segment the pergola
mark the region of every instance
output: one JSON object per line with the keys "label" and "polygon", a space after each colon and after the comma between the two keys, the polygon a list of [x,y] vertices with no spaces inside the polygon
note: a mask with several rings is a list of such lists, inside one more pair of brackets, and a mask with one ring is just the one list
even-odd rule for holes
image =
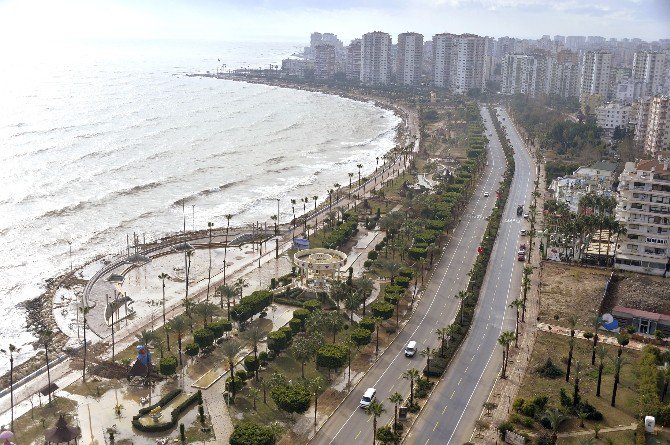
{"label": "pergola", "polygon": [[316,290],[324,291],[327,290],[327,284],[332,281],[340,281],[341,268],[346,264],[347,258],[346,254],[337,250],[321,248],[315,248],[297,251],[294,256],[294,263],[300,270],[301,282],[301,286]]}
{"label": "pergola", "polygon": [[45,434],[45,440],[47,444],[58,444],[65,443],[70,444],[73,440],[75,444],[79,443],[77,438],[81,435],[81,429],[78,427],[72,427],[68,425],[63,415],[60,415],[55,427],[46,431]]}

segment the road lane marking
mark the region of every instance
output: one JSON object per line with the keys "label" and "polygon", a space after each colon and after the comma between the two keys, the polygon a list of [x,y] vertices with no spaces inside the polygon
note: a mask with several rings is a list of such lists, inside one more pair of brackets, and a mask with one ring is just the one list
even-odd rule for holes
{"label": "road lane marking", "polygon": [[451,400],[455,394],[456,391],[454,390],[451,395],[450,398]]}
{"label": "road lane marking", "polygon": [[360,431],[356,434],[356,435],[354,439],[357,439],[360,434],[361,434],[362,430]]}
{"label": "road lane marking", "polygon": [[442,411],[442,415],[444,415],[445,411],[446,413],[447,407],[449,405],[445,405]]}
{"label": "road lane marking", "polygon": [[433,429],[433,432],[435,432],[438,426],[439,422],[440,421],[436,421],[435,425]]}

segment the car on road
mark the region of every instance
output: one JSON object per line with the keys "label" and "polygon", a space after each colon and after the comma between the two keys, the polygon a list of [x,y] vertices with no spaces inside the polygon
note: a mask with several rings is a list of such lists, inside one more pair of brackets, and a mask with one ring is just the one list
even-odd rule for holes
{"label": "car on road", "polygon": [[519,250],[517,256],[518,261],[525,261],[525,257],[526,253],[525,250]]}
{"label": "car on road", "polygon": [[520,235],[523,236],[525,236],[527,234],[527,230],[525,229],[521,229],[520,231]]}
{"label": "car on road", "polygon": [[523,217],[524,219],[528,219],[529,217],[529,213],[527,212],[525,213],[524,213]]}
{"label": "car on road", "polygon": [[409,341],[406,346],[404,352],[405,356],[408,357],[413,357],[416,353],[417,349],[417,345],[416,341]]}
{"label": "car on road", "polygon": [[485,192],[484,195],[484,197],[489,197],[489,192]]}
{"label": "car on road", "polygon": [[523,205],[521,204],[517,206],[517,216],[521,216],[523,213]]}
{"label": "car on road", "polygon": [[374,388],[368,388],[364,393],[360,401],[359,406],[361,408],[365,408],[369,407],[372,402],[375,398],[376,394],[376,389]]}

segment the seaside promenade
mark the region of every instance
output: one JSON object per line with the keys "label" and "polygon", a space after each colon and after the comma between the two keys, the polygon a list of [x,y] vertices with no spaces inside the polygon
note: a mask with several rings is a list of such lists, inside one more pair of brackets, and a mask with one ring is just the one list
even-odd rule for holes
{"label": "seaside promenade", "polygon": [[[290,261],[285,254],[292,246],[293,237],[302,235],[302,226],[294,227],[284,223],[280,228],[280,236],[271,238],[265,242],[265,248],[257,254],[255,250],[239,259],[234,258],[226,270],[229,283],[240,278],[252,281],[254,272],[263,270],[276,271],[278,262],[283,260],[290,267]],[[115,289],[104,279],[113,273],[123,272],[128,273],[133,269],[121,258],[92,279],[87,286],[88,292],[84,299],[97,301],[90,314],[92,332],[96,333],[93,342],[101,343],[105,351],[98,358],[111,359],[111,331],[107,330],[102,308],[106,306],[105,300]],[[354,206],[354,200],[360,202],[382,188],[385,182],[402,173],[406,164],[401,154],[383,163],[363,184],[352,187],[350,200],[347,192],[343,190],[340,197],[332,202],[332,208],[339,207],[346,209]],[[117,352],[129,347],[136,341],[135,334],[142,330],[158,328],[162,325],[162,311],[160,318],[154,313],[139,316],[115,333],[115,348]],[[14,388],[14,417],[18,417],[31,408],[30,398],[47,385],[47,373],[42,373]],[[53,364],[50,371],[52,383],[63,389],[81,378],[81,372],[72,368],[72,359],[63,355],[58,364]],[[408,143],[413,140],[415,153],[420,145],[420,134],[416,112],[403,107]],[[323,225],[324,216],[331,208],[327,200],[318,208],[305,214],[306,222],[315,230]],[[184,237],[179,237],[150,252],[139,252],[151,258],[166,257],[173,246],[185,242]],[[185,238],[200,249],[208,249],[209,237],[205,231],[197,233],[186,233]],[[0,397],[0,423],[5,424],[9,423],[10,398],[8,393]],[[193,287],[189,297],[195,302],[207,299],[207,285],[201,281]],[[165,311],[168,320],[183,312],[180,299],[176,299]],[[212,238],[212,247],[220,249],[225,241],[225,232],[220,229]],[[230,229],[229,241],[249,233],[248,229],[240,228]],[[218,429],[229,429],[232,424],[226,415],[227,421],[219,418],[214,426]],[[214,289],[224,281],[221,273],[212,276],[210,288]],[[354,264],[357,273],[361,271],[363,254],[359,254]],[[179,253],[169,255],[183,258]]]}

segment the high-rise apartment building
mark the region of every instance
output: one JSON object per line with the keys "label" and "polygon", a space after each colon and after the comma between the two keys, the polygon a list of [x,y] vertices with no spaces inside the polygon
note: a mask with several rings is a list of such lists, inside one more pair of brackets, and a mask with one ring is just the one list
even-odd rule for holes
{"label": "high-rise apartment building", "polygon": [[396,82],[405,85],[419,85],[421,77],[423,54],[423,35],[418,33],[409,32],[398,35],[396,62]]}
{"label": "high-rise apartment building", "polygon": [[580,100],[584,102],[589,100],[593,96],[597,96],[600,101],[606,100],[609,94],[610,88],[610,75],[612,59],[612,53],[601,51],[586,51],[582,58],[580,93]]}
{"label": "high-rise apartment building", "polygon": [[336,49],[334,45],[326,43],[319,43],[314,46],[314,76],[318,79],[332,79],[337,69],[337,64]]}
{"label": "high-rise apartment building", "polygon": [[667,71],[666,58],[666,54],[662,52],[656,52],[644,51],[634,53],[632,76],[634,80],[643,82],[642,96],[652,96],[662,94],[666,79]]}
{"label": "high-rise apartment building", "polygon": [[470,34],[455,35],[446,33],[433,36],[433,79],[435,86],[448,89],[452,92],[458,94],[465,94],[474,89],[483,90],[484,86],[484,62],[486,51],[486,38]]}
{"label": "high-rise apartment building", "polygon": [[360,79],[363,84],[370,85],[381,85],[389,83],[391,72],[391,36],[383,32],[375,31],[363,35],[361,46],[361,60]]}
{"label": "high-rise apartment building", "polygon": [[580,78],[580,68],[578,63],[569,61],[559,62],[558,61],[553,65],[552,70],[550,90],[550,94],[566,98],[579,96]]}
{"label": "high-rise apartment building", "polygon": [[649,108],[649,114],[644,145],[644,149],[646,153],[655,156],[662,151],[670,149],[670,98],[658,96],[652,99]]}
{"label": "high-rise apartment building", "polygon": [[637,108],[637,115],[635,128],[634,141],[638,147],[643,147],[646,139],[647,129],[648,124],[649,120],[649,114],[652,98],[650,97],[643,97],[638,101],[636,102]]}
{"label": "high-rise apartment building", "polygon": [[656,275],[666,275],[670,269],[670,162],[666,159],[640,161],[639,163],[627,162],[619,178],[619,200],[616,211],[617,218],[626,229],[625,234],[620,236],[616,248],[615,268]]}
{"label": "high-rise apartment building", "polygon": [[360,80],[361,70],[361,39],[353,39],[347,47],[346,58],[346,66],[345,71],[347,79],[353,79]]}
{"label": "high-rise apartment building", "polygon": [[513,54],[508,54],[503,57],[502,66],[502,75],[501,92],[504,94],[527,94],[533,96],[534,85],[536,73],[536,66],[535,59],[529,55]]}

